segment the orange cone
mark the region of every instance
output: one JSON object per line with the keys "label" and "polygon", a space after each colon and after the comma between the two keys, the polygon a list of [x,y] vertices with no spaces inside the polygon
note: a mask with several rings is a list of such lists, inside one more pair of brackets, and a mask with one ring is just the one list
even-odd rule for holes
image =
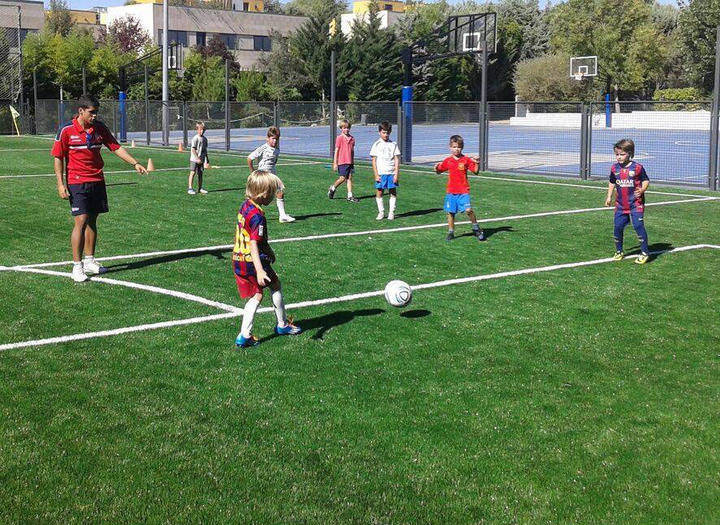
{"label": "orange cone", "polygon": [[151,158],[148,158],[147,171],[150,172],[155,171],[155,168],[153,162]]}
{"label": "orange cone", "polygon": [[134,148],[136,147],[136,146],[134,138],[131,142],[131,146],[129,147]]}
{"label": "orange cone", "polygon": [[182,142],[179,142],[178,145],[178,152],[183,152],[184,150]]}

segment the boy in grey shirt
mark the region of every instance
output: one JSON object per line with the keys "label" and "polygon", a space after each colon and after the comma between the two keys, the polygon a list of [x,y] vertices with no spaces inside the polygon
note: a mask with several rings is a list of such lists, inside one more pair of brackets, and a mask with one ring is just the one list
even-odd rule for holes
{"label": "boy in grey shirt", "polygon": [[[280,131],[277,127],[273,126],[268,129],[266,143],[260,146],[249,155],[247,161],[251,174],[255,169],[252,162],[256,159],[259,159],[257,170],[266,171],[276,175],[276,166],[279,155],[279,147]],[[279,222],[283,223],[294,222],[296,219],[287,214],[285,210],[284,195],[285,187],[279,179],[280,184],[276,196],[276,200],[279,213]]]}
{"label": "boy in grey shirt", "polygon": [[202,122],[197,122],[196,125],[197,134],[192,139],[191,143],[190,170],[187,193],[191,195],[197,194],[193,187],[193,178],[196,173],[198,177],[198,192],[201,194],[206,194],[209,192],[203,188],[203,172],[205,166],[209,166],[208,147],[208,141],[204,134],[206,125]]}

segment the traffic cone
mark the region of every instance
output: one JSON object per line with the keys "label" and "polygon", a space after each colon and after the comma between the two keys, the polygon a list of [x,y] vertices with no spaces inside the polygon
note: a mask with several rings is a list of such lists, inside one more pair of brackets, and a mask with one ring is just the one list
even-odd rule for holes
{"label": "traffic cone", "polygon": [[153,162],[151,158],[148,158],[147,171],[150,172],[155,171],[155,168]]}
{"label": "traffic cone", "polygon": [[178,152],[183,152],[184,150],[182,142],[179,142],[178,145]]}
{"label": "traffic cone", "polygon": [[134,138],[131,142],[131,146],[129,147],[134,148],[136,147],[136,146]]}

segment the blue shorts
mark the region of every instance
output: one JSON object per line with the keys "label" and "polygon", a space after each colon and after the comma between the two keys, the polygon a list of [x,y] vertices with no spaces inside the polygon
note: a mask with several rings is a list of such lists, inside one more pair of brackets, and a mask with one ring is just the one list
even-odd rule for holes
{"label": "blue shorts", "polygon": [[394,174],[385,174],[380,176],[380,181],[374,184],[375,188],[379,190],[386,189],[393,189],[399,186],[399,183],[394,183]]}
{"label": "blue shorts", "polygon": [[339,176],[342,176],[347,178],[351,178],[354,170],[354,165],[352,164],[342,164],[338,165],[338,172]]}
{"label": "blue shorts", "polygon": [[466,212],[472,208],[469,194],[449,194],[451,193],[445,195],[444,206],[445,212],[453,214],[462,212]]}

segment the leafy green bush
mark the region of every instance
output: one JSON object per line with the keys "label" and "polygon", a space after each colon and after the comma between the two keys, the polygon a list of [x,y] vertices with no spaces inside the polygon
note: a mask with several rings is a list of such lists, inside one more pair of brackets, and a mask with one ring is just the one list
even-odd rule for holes
{"label": "leafy green bush", "polygon": [[[708,97],[701,89],[693,87],[685,88],[672,88],[656,90],[653,96],[653,100],[658,101],[664,101],[685,102],[690,101],[707,102]],[[707,109],[704,104],[689,104],[675,103],[673,104],[658,104],[655,109],[665,111],[685,111],[692,110]]]}

